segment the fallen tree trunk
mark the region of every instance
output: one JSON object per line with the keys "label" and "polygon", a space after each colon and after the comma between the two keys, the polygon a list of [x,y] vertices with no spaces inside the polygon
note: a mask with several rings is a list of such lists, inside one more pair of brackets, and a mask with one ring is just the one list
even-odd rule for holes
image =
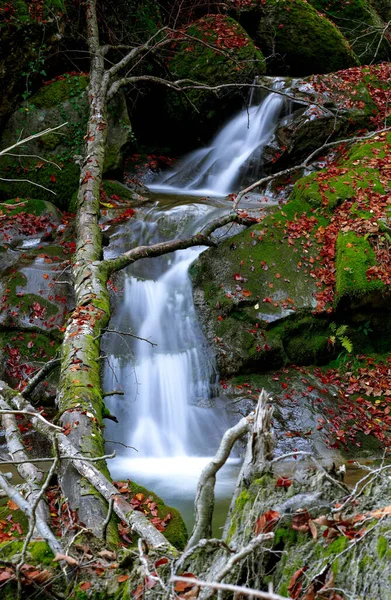
{"label": "fallen tree trunk", "polygon": [[[119,518],[129,525],[134,532],[144,539],[149,546],[171,553],[175,555],[176,551],[164,536],[148,520],[142,512],[134,510],[118,492],[112,484],[93,463],[85,461],[83,456],[68,437],[61,432],[56,431],[58,447],[61,457],[66,457],[70,460],[60,462],[69,462],[84,480],[88,482],[105,502],[113,501],[113,510]],[[30,413],[38,412],[22,396],[8,387],[5,383],[0,381],[0,398],[4,398],[18,410],[26,410]],[[45,423],[37,417],[31,417],[31,421],[35,429],[51,441],[53,440],[53,430],[50,425]],[[96,526],[103,528],[104,520]]]}

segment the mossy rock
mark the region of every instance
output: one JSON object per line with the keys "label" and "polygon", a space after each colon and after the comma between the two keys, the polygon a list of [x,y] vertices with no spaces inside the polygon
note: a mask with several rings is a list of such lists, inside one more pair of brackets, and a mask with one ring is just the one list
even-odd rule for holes
{"label": "mossy rock", "polygon": [[[391,141],[391,135],[387,134],[382,140],[376,139],[356,144],[346,153],[337,160],[337,164],[332,171],[324,169],[297,180],[290,196],[290,200],[305,202],[316,208],[321,208],[323,213],[331,213],[340,204],[346,200],[354,198],[358,191],[368,189],[372,193],[385,194],[388,179],[382,175],[375,161],[384,159],[388,154]],[[372,216],[363,214],[355,213],[359,216]],[[354,205],[351,212],[355,211]]]}
{"label": "mossy rock", "polygon": [[167,538],[171,544],[179,550],[183,550],[185,548],[188,538],[188,533],[182,517],[179,511],[175,508],[167,506],[161,498],[153,492],[138,484],[132,481],[129,481],[129,488],[131,489],[132,495],[142,494],[147,498],[151,497],[153,501],[157,504],[158,516],[163,520],[170,512],[171,516],[163,533]]}
{"label": "mossy rock", "polygon": [[274,75],[279,74],[298,76],[304,76],[315,73],[328,73],[359,64],[342,32],[329,19],[317,12],[314,7],[304,0],[265,0],[261,3],[254,0],[243,7],[238,18],[262,50],[263,54],[268,57],[268,71]]}
{"label": "mossy rock", "polygon": [[[316,305],[315,297],[316,289],[314,272],[319,260],[319,247],[315,236],[318,228],[328,223],[322,216],[314,217],[310,204],[296,200],[288,203],[258,224],[221,243],[217,248],[208,250],[197,259],[191,270],[195,287],[195,298],[207,336],[216,349],[219,366],[223,373],[231,375],[243,367],[247,370],[276,368],[288,361],[290,357],[297,362],[316,362],[316,357],[324,352],[326,337],[312,339],[305,352],[301,351],[299,358],[297,349],[284,343],[288,338],[280,323],[302,318],[307,313],[311,314]],[[303,239],[290,236],[289,231],[302,218],[307,219],[307,228],[303,236],[309,244],[303,253]],[[294,328],[298,339],[297,348],[304,343],[303,336],[308,328],[308,323]]]}
{"label": "mossy rock", "polygon": [[387,37],[383,35],[384,26],[383,22],[368,0],[351,0],[348,2],[342,2],[339,0],[310,0],[310,4],[323,13],[337,26],[350,43],[353,51],[362,65],[369,64],[373,61],[389,60],[391,53],[391,46]]}
{"label": "mossy rock", "polygon": [[[48,565],[54,566],[53,562],[54,555],[45,541],[33,541],[29,543],[27,550],[27,562],[31,562],[35,565],[49,566]],[[11,561],[16,558],[16,555],[20,555],[23,547],[23,541],[14,541],[10,542],[4,542],[0,544],[0,563],[2,558],[5,560]]]}
{"label": "mossy rock", "polygon": [[[253,42],[246,32],[234,19],[221,15],[208,15],[191,24],[186,30],[187,34],[201,41],[201,43],[191,40],[183,42],[178,45],[169,61],[169,68],[176,79],[188,79],[213,86],[229,82],[250,84],[257,75],[265,74],[266,64],[261,51],[255,47]],[[236,88],[231,89],[219,90],[218,95],[201,90],[187,90],[188,101],[181,95],[170,91],[167,97],[167,104],[168,116],[174,118],[189,118],[198,121],[217,120],[219,111],[227,112],[228,107],[240,107],[242,103],[248,96],[248,87],[243,90]],[[212,48],[202,44],[203,42],[217,48]],[[199,114],[195,112],[191,105],[195,107]]]}
{"label": "mossy rock", "polygon": [[[23,199],[25,198],[13,198],[4,202],[3,211],[7,216],[11,216],[22,213],[32,214],[36,216],[49,215],[51,216],[60,223],[62,215],[58,209],[50,202],[34,198]],[[15,208],[11,207],[15,204]]]}
{"label": "mossy rock", "polygon": [[[27,143],[20,148],[21,153],[36,155],[36,158],[26,158],[2,157],[0,164],[0,174],[6,178],[24,180],[10,184],[4,181],[0,182],[0,199],[4,200],[14,196],[27,197],[36,197],[38,188],[42,200],[49,200],[62,209],[68,209],[72,196],[78,187],[80,170],[75,157],[82,155],[84,151],[84,140],[89,112],[87,94],[88,77],[83,75],[77,76],[62,76],[48,85],[40,89],[29,101],[24,103],[10,118],[1,137],[1,147],[9,147],[22,135],[26,137],[45,128],[53,128],[66,122],[69,124],[58,130]],[[106,147],[105,172],[113,172],[119,170],[122,164],[122,149],[130,139],[131,129],[124,96],[120,93],[111,102],[108,109],[108,117],[109,129]],[[27,179],[51,190],[51,192],[34,186]]]}
{"label": "mossy rock", "polygon": [[344,233],[340,232],[337,239],[336,252],[336,296],[335,300],[336,304],[344,304],[349,306],[363,304],[369,304],[373,307],[384,304],[386,287],[383,282],[377,279],[372,279],[368,280],[367,274],[367,270],[371,267],[376,265],[376,258],[375,253],[368,240],[363,237],[359,236],[354,232],[350,232]]}

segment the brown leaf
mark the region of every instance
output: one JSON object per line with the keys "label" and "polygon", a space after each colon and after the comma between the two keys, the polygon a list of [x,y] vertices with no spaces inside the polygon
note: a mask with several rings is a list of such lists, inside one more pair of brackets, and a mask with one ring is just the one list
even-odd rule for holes
{"label": "brown leaf", "polygon": [[10,571],[7,569],[5,570],[0,572],[0,583],[2,583],[9,580],[10,578],[14,577],[14,574]]}
{"label": "brown leaf", "polygon": [[288,591],[289,595],[293,600],[297,600],[301,593],[302,587],[302,583],[303,582],[299,581],[302,576],[309,567],[305,566],[297,570],[293,575],[291,579],[288,587]]}
{"label": "brown leaf", "polygon": [[7,504],[8,508],[13,511],[18,510],[19,508],[17,504],[11,499],[9,499]]}
{"label": "brown leaf", "polygon": [[127,574],[122,574],[124,575],[119,575],[117,579],[119,583],[121,583],[127,581],[129,579],[129,575]]}
{"label": "brown leaf", "polygon": [[53,559],[53,563],[54,562],[64,561],[71,566],[79,566],[79,562],[77,560],[70,556],[58,553],[57,553]]}
{"label": "brown leaf", "polygon": [[314,540],[315,539],[316,541],[317,537],[317,530],[315,525],[313,521],[310,519],[308,522],[309,529]]}
{"label": "brown leaf", "polygon": [[302,598],[302,600],[315,600],[315,589],[313,584],[311,584],[307,590],[305,594]]}
{"label": "brown leaf", "polygon": [[99,552],[98,551],[98,556],[99,556],[107,560],[112,561],[116,560],[116,555],[115,553],[108,550],[103,550]]}
{"label": "brown leaf", "polygon": [[270,510],[260,516],[257,520],[254,527],[254,531],[257,536],[261,533],[267,533],[272,531],[275,525],[279,519],[281,514],[276,511]]}
{"label": "brown leaf", "polygon": [[[178,581],[175,585],[174,591],[177,592],[185,592],[194,587],[195,584],[192,582],[187,583],[187,582]],[[195,575],[187,572],[180,575],[182,577],[187,577],[193,579],[197,579]]]}
{"label": "brown leaf", "polygon": [[81,590],[86,591],[92,587],[92,586],[91,582],[87,582],[87,581],[85,582],[81,582],[79,586]]}
{"label": "brown leaf", "polygon": [[304,510],[297,511],[294,515],[292,521],[292,529],[298,531],[305,532],[309,530],[309,526],[308,523],[311,517],[307,509],[302,509]]}
{"label": "brown leaf", "polygon": [[388,515],[391,515],[391,505],[389,505],[385,507],[374,511],[370,513],[370,515],[376,518],[381,518]]}

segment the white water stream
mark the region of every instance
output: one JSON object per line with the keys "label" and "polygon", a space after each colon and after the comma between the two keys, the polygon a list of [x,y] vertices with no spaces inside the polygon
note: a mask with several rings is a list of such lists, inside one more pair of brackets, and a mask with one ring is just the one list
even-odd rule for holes
{"label": "white water stream", "polygon": [[[279,94],[271,93],[261,102],[256,102],[260,94],[255,94],[253,89],[250,99],[250,106],[240,112],[232,118],[214,138],[208,147],[196,150],[183,159],[175,169],[159,176],[149,187],[153,190],[169,193],[177,193],[216,197],[222,197],[236,190],[236,186],[247,170],[252,167],[259,167],[263,149],[273,136],[285,99]],[[282,81],[276,80],[274,89],[280,89]]]}
{"label": "white water stream", "polygon": [[[114,396],[107,401],[111,411],[118,419],[118,424],[109,423],[106,438],[134,447],[138,451],[113,444],[119,456],[109,464],[115,479],[130,478],[162,495],[166,502],[180,508],[189,524],[192,518],[192,506],[197,479],[203,467],[214,454],[222,435],[230,423],[222,407],[216,407],[212,397],[216,378],[215,367],[196,317],[188,271],[191,264],[204,248],[189,248],[164,257],[142,260],[126,270],[123,285],[123,298],[114,313],[110,328],[122,331],[131,331],[143,340],[111,334],[106,336],[104,347],[109,357],[105,372],[105,390],[123,389],[125,396]],[[221,196],[229,192],[240,175],[240,169],[250,157],[259,159],[263,148],[273,134],[282,105],[281,97],[272,93],[260,104],[233,118],[217,136],[211,146],[190,155],[174,173],[155,186],[160,190],[197,195]],[[157,196],[157,204],[138,220],[133,219],[119,230],[110,245],[109,255],[118,254],[129,241],[123,237],[130,237],[132,245],[141,245],[188,235],[199,231],[205,223],[230,210],[231,206],[225,201],[203,201],[192,199],[164,209],[162,205],[169,203],[167,196]],[[217,498],[227,497],[239,461],[234,459],[223,470],[217,486]]]}

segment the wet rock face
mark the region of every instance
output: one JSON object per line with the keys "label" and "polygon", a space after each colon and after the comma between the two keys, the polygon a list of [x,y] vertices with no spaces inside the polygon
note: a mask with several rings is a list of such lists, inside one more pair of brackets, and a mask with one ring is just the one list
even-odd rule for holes
{"label": "wet rock face", "polygon": [[[61,340],[61,331],[66,315],[73,306],[73,298],[69,275],[69,261],[75,246],[66,222],[59,211],[47,201],[16,199],[3,206],[0,225],[1,247],[0,298],[1,305],[0,320],[0,376],[15,386],[29,377],[49,359],[54,356]],[[53,397],[55,393],[55,380],[50,375],[48,383],[37,391],[40,402]]]}

